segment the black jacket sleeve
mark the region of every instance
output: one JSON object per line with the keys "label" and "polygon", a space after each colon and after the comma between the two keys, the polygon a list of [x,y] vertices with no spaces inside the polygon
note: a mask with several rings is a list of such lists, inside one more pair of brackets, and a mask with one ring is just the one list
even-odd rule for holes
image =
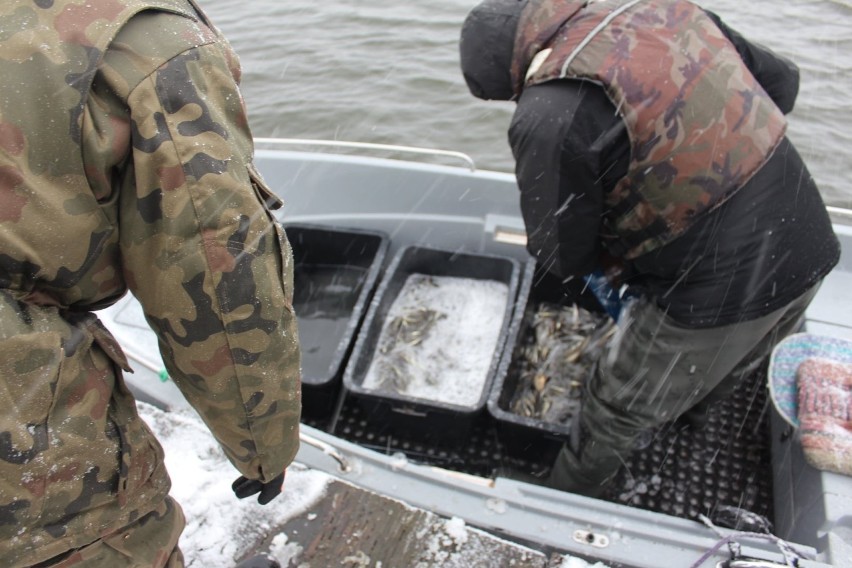
{"label": "black jacket sleeve", "polygon": [[733,44],[746,65],[757,80],[783,113],[787,114],[792,111],[798,94],[799,86],[799,70],[796,64],[766,47],[746,40],[743,36],[725,24],[717,14],[704,10]]}
{"label": "black jacket sleeve", "polygon": [[[509,139],[516,162],[516,175],[521,193],[520,202],[528,237],[528,250],[539,262],[542,268],[563,278],[588,274],[597,267],[601,251],[599,235],[603,209],[604,188],[609,188],[626,173],[629,156],[626,128],[602,88],[592,83],[563,79],[527,88],[520,98],[509,131]],[[622,137],[624,143],[612,144]]]}

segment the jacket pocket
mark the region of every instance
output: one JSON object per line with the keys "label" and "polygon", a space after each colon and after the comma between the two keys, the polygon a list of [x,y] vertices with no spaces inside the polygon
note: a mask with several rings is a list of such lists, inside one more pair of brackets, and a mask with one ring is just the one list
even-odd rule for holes
{"label": "jacket pocket", "polygon": [[253,164],[248,167],[249,176],[253,187],[258,197],[268,210],[273,211],[282,208],[284,204],[283,200],[271,190]]}
{"label": "jacket pocket", "polygon": [[270,189],[254,166],[252,164],[249,168],[249,175],[255,192],[265,209],[276,234],[281,256],[281,276],[285,291],[285,300],[287,309],[292,313],[293,309],[293,290],[294,286],[293,255],[291,245],[281,224],[272,211],[282,208],[284,204],[283,200]]}
{"label": "jacket pocket", "polygon": [[[139,417],[122,426],[117,427],[121,443],[118,495],[119,504],[123,507],[130,503],[146,503],[149,499],[142,496],[150,486],[152,496],[158,493],[166,479],[164,467],[164,456],[161,447],[143,421]],[[162,470],[163,474],[159,480],[155,474],[158,470]]]}
{"label": "jacket pocket", "polygon": [[53,400],[47,419],[49,447],[46,454],[50,466],[44,490],[44,505],[39,525],[52,535],[80,534],[99,524],[102,513],[95,512],[111,508],[115,502],[118,485],[120,446],[119,439],[110,431],[109,414],[116,375],[115,365],[94,342],[92,334],[86,326],[70,324],[62,342],[62,358],[59,375],[53,394]]}
{"label": "jacket pocket", "polygon": [[0,340],[0,398],[3,402],[3,410],[0,414],[0,540],[12,539],[23,529],[35,526],[38,522],[43,509],[49,469],[51,465],[48,452],[50,443],[48,432],[48,419],[61,373],[63,355],[61,334],[48,332],[22,334]]}

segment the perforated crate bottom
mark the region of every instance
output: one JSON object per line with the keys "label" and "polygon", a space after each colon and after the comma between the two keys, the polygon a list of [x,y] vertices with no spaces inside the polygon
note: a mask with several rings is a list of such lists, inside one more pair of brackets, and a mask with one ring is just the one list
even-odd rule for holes
{"label": "perforated crate bottom", "polygon": [[[768,417],[769,404],[765,386],[765,370],[759,370],[741,384],[732,398],[715,408],[704,428],[694,430],[671,424],[659,428],[649,446],[633,453],[601,499],[673,516],[696,520],[700,514],[713,518],[724,508],[744,509],[768,519],[772,518],[772,479]],[[556,450],[515,455],[507,451],[495,422],[485,414],[461,440],[447,440],[445,436],[431,436],[424,432],[401,435],[386,424],[374,422],[353,400],[345,399],[336,415],[327,421],[312,421],[311,425],[363,446],[388,455],[404,454],[408,460],[484,477],[493,477],[499,469],[508,468],[523,472],[540,472],[549,469]],[[438,432],[442,424],[426,425]]]}

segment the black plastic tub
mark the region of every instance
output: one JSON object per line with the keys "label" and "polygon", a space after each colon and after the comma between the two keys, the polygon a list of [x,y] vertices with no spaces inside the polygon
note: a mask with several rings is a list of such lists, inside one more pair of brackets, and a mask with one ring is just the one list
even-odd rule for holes
{"label": "black plastic tub", "polygon": [[487,404],[488,412],[495,422],[497,431],[503,450],[511,455],[537,459],[546,462],[551,461],[568,437],[571,423],[554,423],[514,413],[510,407],[520,379],[517,364],[524,341],[530,331],[535,312],[542,302],[566,307],[574,304],[591,312],[603,314],[603,308],[581,279],[575,279],[566,283],[549,274],[540,274],[534,262],[530,262],[525,268],[519,287],[518,298],[518,307],[512,318],[503,355],[498,367]]}
{"label": "black plastic tub", "polygon": [[287,224],[285,230],[293,250],[294,262],[294,307],[298,321],[302,361],[302,397],[303,415],[309,419],[331,418],[341,389],[342,375],[358,329],[365,315],[387,253],[389,239],[382,233],[354,229],[301,224]]}
{"label": "black plastic tub", "polygon": [[[520,263],[513,258],[450,251],[412,246],[400,250],[389,265],[373,299],[344,374],[343,382],[345,395],[363,408],[371,423],[382,425],[384,432],[416,435],[421,438],[438,441],[461,437],[477,419],[487,415],[485,407],[506,340],[515,304],[520,275]],[[462,291],[467,279],[489,281],[475,284],[485,290],[500,290],[499,294],[488,300],[495,309],[488,311],[486,327],[491,338],[496,335],[496,343],[490,356],[486,342],[479,355],[480,369],[488,363],[481,391],[475,400],[459,403],[419,396],[366,384],[376,377],[373,361],[386,357],[387,337],[382,335],[384,329],[400,319],[392,314],[395,303],[410,277],[422,282],[424,278],[445,277]],[[412,366],[403,368],[412,379],[423,370],[423,361],[444,380],[453,372],[453,364],[438,358],[425,359],[422,351]],[[427,341],[434,345],[436,341],[454,342],[442,332],[435,331],[422,345],[425,350]],[[471,309],[467,306],[457,311],[443,325],[449,325]],[[472,372],[470,376],[476,376],[469,393],[471,397],[476,395],[475,385],[483,376]],[[505,285],[505,303],[496,307],[502,296],[502,286],[496,286],[494,282]],[[490,322],[494,322],[497,329],[491,329]]]}

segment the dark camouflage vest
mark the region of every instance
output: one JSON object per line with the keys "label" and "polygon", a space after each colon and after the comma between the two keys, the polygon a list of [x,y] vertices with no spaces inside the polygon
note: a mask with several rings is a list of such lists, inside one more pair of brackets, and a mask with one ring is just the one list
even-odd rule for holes
{"label": "dark camouflage vest", "polygon": [[598,2],[531,0],[521,15],[516,39],[512,75],[516,96],[527,86],[564,78],[589,80],[602,85],[625,122],[631,142],[631,160],[627,174],[606,197],[607,206],[605,243],[612,254],[633,259],[680,236],[699,216],[724,202],[760,168],[784,135],[787,120],[744,65],[735,48],[702,9],[685,0],[606,0]]}

